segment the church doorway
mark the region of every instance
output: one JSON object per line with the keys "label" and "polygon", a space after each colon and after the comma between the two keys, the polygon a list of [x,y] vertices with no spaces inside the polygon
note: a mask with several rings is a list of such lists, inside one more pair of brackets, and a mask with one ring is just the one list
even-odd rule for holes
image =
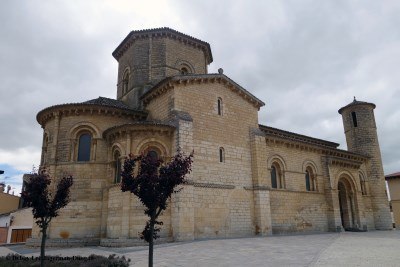
{"label": "church doorway", "polygon": [[338,196],[340,209],[340,213],[342,226],[345,230],[350,230],[358,227],[356,221],[357,219],[355,205],[355,194],[350,182],[347,178],[341,178],[338,183]]}

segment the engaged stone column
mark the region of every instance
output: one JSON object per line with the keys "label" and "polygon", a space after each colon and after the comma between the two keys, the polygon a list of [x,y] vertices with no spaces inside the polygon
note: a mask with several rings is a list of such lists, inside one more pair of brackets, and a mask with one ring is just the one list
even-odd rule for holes
{"label": "engaged stone column", "polygon": [[322,174],[325,180],[325,187],[324,189],[327,208],[328,230],[334,232],[339,232],[343,230],[342,225],[340,213],[340,208],[338,195],[338,191],[334,184],[335,171],[330,165],[330,161],[328,157],[321,157],[322,165]]}
{"label": "engaged stone column", "polygon": [[[194,198],[194,190],[193,185],[187,184],[179,186],[177,189],[182,188],[180,192],[173,194],[171,198],[171,218],[172,236],[175,241],[194,240],[194,208],[193,204]],[[193,151],[193,126],[192,119],[189,113],[180,111],[173,110],[171,113],[172,121],[176,126],[174,147],[178,150],[179,149],[187,155]],[[192,174],[186,176],[187,180],[191,180]],[[196,157],[195,155],[193,164],[196,165]]]}
{"label": "engaged stone column", "polygon": [[184,185],[182,190],[178,193],[172,194],[171,212],[171,216],[172,234],[174,241],[179,241],[194,240],[194,214],[193,199],[194,201],[193,192],[193,185]]}
{"label": "engaged stone column", "polygon": [[255,233],[258,235],[272,235],[271,211],[270,206],[270,198],[269,191],[264,189],[254,189],[254,194],[255,216]]}
{"label": "engaged stone column", "polygon": [[129,231],[130,227],[129,222],[130,213],[131,197],[132,194],[129,192],[125,192],[123,193],[122,194],[122,201],[123,199],[122,206],[122,212],[121,231],[121,237],[128,238],[129,238]]}
{"label": "engaged stone column", "polygon": [[328,216],[328,227],[329,231],[336,232],[344,231],[343,230],[342,223],[340,213],[340,208],[338,194],[338,190],[336,189],[328,189],[330,190],[325,190],[326,199],[328,207],[327,218]]}
{"label": "engaged stone column", "polygon": [[252,186],[254,202],[254,213],[255,233],[258,235],[272,235],[271,207],[270,206],[270,197],[266,181],[266,178],[268,174],[266,165],[267,160],[266,155],[267,155],[266,146],[265,135],[261,130],[257,129],[252,129],[250,132],[251,160],[252,160],[252,178],[253,184]]}

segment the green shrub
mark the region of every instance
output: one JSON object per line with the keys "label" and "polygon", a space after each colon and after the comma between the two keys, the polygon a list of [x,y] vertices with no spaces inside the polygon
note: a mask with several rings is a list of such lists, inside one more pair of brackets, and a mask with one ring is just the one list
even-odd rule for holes
{"label": "green shrub", "polygon": [[[113,254],[108,257],[93,254],[88,257],[75,256],[73,257],[50,256],[46,256],[45,263],[45,267],[128,267],[131,259],[127,259],[123,256],[119,257]],[[40,266],[40,257],[27,257],[17,254],[7,254],[9,255],[0,257],[0,267],[15,267]]]}

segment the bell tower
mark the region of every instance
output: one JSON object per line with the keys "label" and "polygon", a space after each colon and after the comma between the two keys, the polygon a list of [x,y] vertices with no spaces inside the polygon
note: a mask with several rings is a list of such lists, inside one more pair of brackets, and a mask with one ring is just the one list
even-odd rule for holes
{"label": "bell tower", "polygon": [[207,67],[213,61],[210,46],[208,43],[169,28],[157,28],[130,32],[112,54],[118,62],[117,99],[122,101],[132,108],[141,108],[141,104],[140,97],[148,90],[162,80],[168,77],[178,75],[207,74]]}
{"label": "bell tower", "polygon": [[380,149],[378,140],[377,129],[374,114],[375,104],[361,101],[357,101],[354,96],[354,101],[338,110],[342,117],[348,151],[365,155],[370,157],[367,166],[368,178],[370,185],[370,190],[374,216],[375,225],[376,229],[392,229],[392,222],[388,203],[388,199],[385,190],[386,190],[385,181]]}

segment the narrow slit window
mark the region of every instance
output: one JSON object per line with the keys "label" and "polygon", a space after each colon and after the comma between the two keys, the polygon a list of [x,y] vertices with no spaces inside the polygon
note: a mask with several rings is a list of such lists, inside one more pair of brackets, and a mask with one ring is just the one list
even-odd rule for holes
{"label": "narrow slit window", "polygon": [[272,166],[271,169],[271,187],[274,188],[278,188],[277,183],[277,174],[275,166]]}
{"label": "narrow slit window", "polygon": [[220,98],[218,98],[217,103],[218,115],[222,116],[223,112],[222,114],[222,99]]}
{"label": "narrow slit window", "polygon": [[353,124],[353,126],[356,127],[358,126],[356,113],[354,112],[351,113]]}
{"label": "narrow slit window", "polygon": [[115,178],[114,182],[116,183],[120,183],[121,181],[121,171],[122,167],[121,165],[120,154],[118,150],[115,154],[114,158],[115,162]]}
{"label": "narrow slit window", "polygon": [[125,94],[128,92],[129,84],[129,71],[125,71],[125,72],[123,76],[122,87],[122,93]]}
{"label": "narrow slit window", "polygon": [[359,174],[359,178],[361,187],[362,195],[367,195],[366,184],[365,180],[362,174]]}
{"label": "narrow slit window", "polygon": [[310,174],[308,170],[307,170],[305,175],[306,189],[307,191],[311,191]]}
{"label": "narrow slit window", "polygon": [[223,150],[222,146],[219,150],[219,158],[220,162],[224,162],[225,160],[224,148]]}

